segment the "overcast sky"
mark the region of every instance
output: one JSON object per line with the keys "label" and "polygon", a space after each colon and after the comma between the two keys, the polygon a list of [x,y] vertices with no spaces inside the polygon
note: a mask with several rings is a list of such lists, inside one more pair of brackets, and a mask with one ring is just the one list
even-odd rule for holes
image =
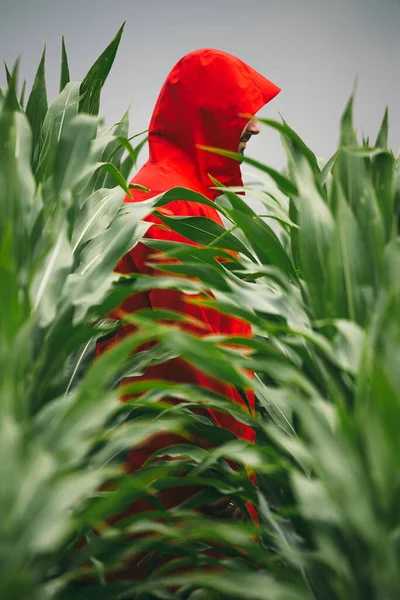
{"label": "overcast sky", "polygon": [[[197,48],[213,47],[225,50],[241,58],[282,88],[281,92],[259,115],[279,119],[278,110],[320,158],[328,158],[337,148],[339,118],[358,74],[355,122],[360,132],[371,135],[374,142],[386,104],[390,111],[390,145],[396,153],[400,145],[400,42],[400,0],[0,0],[0,57],[11,65],[18,55],[22,56],[21,71],[31,84],[45,41],[47,45],[46,69],[50,101],[57,94],[59,76],[61,35],[65,36],[72,80],[81,80],[93,62],[113,37],[123,21],[127,23],[116,61],[103,92],[101,112],[108,124],[118,121],[130,103],[131,133],[146,129],[160,88],[168,72],[181,56]],[[285,161],[277,133],[264,128],[262,134],[249,144],[248,154],[278,169],[284,167]]]}

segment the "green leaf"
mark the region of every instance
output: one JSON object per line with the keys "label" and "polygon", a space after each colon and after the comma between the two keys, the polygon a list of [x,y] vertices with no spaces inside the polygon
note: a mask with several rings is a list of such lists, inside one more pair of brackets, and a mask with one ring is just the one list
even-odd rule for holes
{"label": "green leaf", "polygon": [[0,112],[0,203],[2,215],[0,221],[0,239],[6,234],[6,229],[10,229],[16,271],[15,276],[20,279],[26,277],[29,263],[29,253],[28,232],[32,222],[33,202],[35,187],[30,168],[31,152],[31,131],[25,115],[19,111],[15,112],[5,109]]}
{"label": "green leaf", "polygon": [[281,389],[267,386],[263,383],[258,375],[254,375],[257,383],[257,392],[256,396],[258,408],[260,406],[267,410],[269,416],[275,425],[281,429],[289,435],[297,435],[291,421],[292,415],[292,411],[287,402],[285,391]]}
{"label": "green leaf", "polygon": [[88,115],[78,115],[71,120],[68,127],[63,128],[59,144],[55,155],[54,174],[54,187],[56,191],[60,195],[74,187],[79,181],[84,174],[91,143],[96,134],[97,124],[97,119]]}
{"label": "green leaf", "polygon": [[335,224],[331,213],[318,188],[317,179],[302,152],[293,144],[288,144],[283,140],[289,163],[289,169],[295,179],[298,190],[298,198],[294,201],[297,216],[292,213],[291,217],[299,226],[300,230],[293,230],[292,235],[298,245],[299,261],[302,275],[307,283],[315,316],[321,316],[326,314],[327,259]]}
{"label": "green leaf", "polygon": [[192,472],[195,475],[197,475],[214,465],[219,460],[222,458],[233,460],[242,465],[247,465],[251,468],[258,468],[262,463],[262,453],[254,444],[240,440],[236,440],[222,444],[218,447],[209,451],[205,456],[199,456],[198,464]]}
{"label": "green leaf", "polygon": [[99,169],[104,169],[110,176],[114,181],[116,183],[123,189],[128,196],[131,196],[131,193],[125,179],[121,173],[115,165],[111,163],[102,163],[99,167]]}
{"label": "green leaf", "polygon": [[[358,221],[365,245],[369,253],[369,260],[373,282],[376,289],[381,284],[383,269],[383,253],[385,237],[385,227],[382,214],[386,215],[387,231],[390,227],[388,216],[390,200],[385,192],[382,196],[382,211],[379,205],[376,191],[371,175],[371,168],[369,160],[363,156],[359,156],[346,152],[341,152],[333,169],[333,181],[332,194],[339,181],[346,198]],[[348,114],[344,120],[342,136],[345,140],[355,135],[351,133],[351,120]],[[334,196],[331,201],[332,210],[335,211]]]}
{"label": "green leaf", "polygon": [[148,140],[147,136],[142,140],[133,148],[128,139],[120,136],[119,135],[118,140],[123,147],[128,151],[128,153],[132,160],[132,167],[136,166],[138,156],[141,150],[146,144]]}
{"label": "green leaf", "polygon": [[338,361],[343,369],[355,375],[359,372],[363,348],[366,335],[364,330],[355,323],[351,321],[341,320],[336,320],[334,324],[337,332],[333,340],[334,346]]}
{"label": "green leaf", "polygon": [[42,144],[35,176],[37,181],[44,181],[52,171],[59,142],[64,129],[68,129],[71,121],[78,113],[79,91],[79,84],[75,83],[68,83],[59,96],[54,99],[47,112],[42,127]]}
{"label": "green leaf", "polygon": [[120,167],[121,174],[122,174],[126,181],[130,177],[133,166],[131,156],[127,155],[122,161]]}
{"label": "green leaf", "polygon": [[[130,393],[137,394],[141,392],[146,392],[139,398],[135,397],[134,406],[148,406],[155,403],[159,404],[160,400],[172,397],[185,402],[172,406],[168,403],[164,403],[164,407],[170,409],[174,413],[180,409],[186,414],[188,408],[195,407],[217,409],[232,415],[241,422],[254,426],[256,425],[255,419],[240,405],[233,405],[231,400],[211,390],[206,389],[200,385],[186,384],[179,384],[172,382],[161,380],[141,380],[141,381],[130,383],[125,390]],[[152,311],[140,311],[140,317],[146,313],[146,318],[152,317]],[[176,321],[176,317],[177,313],[172,313],[172,319]],[[163,409],[163,414],[166,414],[167,410]],[[164,318],[164,315],[160,314],[160,318]]]}
{"label": "green leaf", "polygon": [[283,120],[283,124],[278,122],[274,120],[269,119],[257,118],[258,121],[271,127],[277,130],[291,140],[302,153],[305,157],[309,163],[315,174],[319,174],[320,170],[318,164],[315,154],[311,150],[294,130]]}
{"label": "green leaf", "polygon": [[356,136],[353,130],[352,117],[353,97],[351,97],[342,118],[341,127],[341,145],[347,147],[347,151],[340,153],[333,171],[333,177],[339,179],[346,197],[359,222],[367,246],[371,251],[370,255],[373,262],[375,281],[378,282],[382,266],[382,243],[385,233],[382,218],[380,213],[375,191],[372,184],[369,172],[368,162],[365,157],[369,157],[380,154],[384,150],[376,149],[367,149],[358,146]]}
{"label": "green leaf", "polygon": [[149,247],[162,251],[165,257],[170,257],[194,260],[214,265],[216,260],[219,258],[224,258],[240,266],[240,263],[229,253],[211,246],[209,247],[201,247],[168,240],[161,240],[149,238],[145,238],[142,243]]}
{"label": "green leaf", "polygon": [[[121,173],[127,180],[132,170],[136,165],[139,154],[142,148],[146,145],[148,139],[146,136],[139,144],[133,148],[129,142],[130,141],[123,138],[119,138],[120,143],[128,150],[128,154],[122,162],[120,166]],[[146,132],[142,132],[136,135],[141,135]],[[132,139],[138,136],[134,136],[129,139]]]}
{"label": "green leaf", "polygon": [[244,162],[253,166],[271,176],[280,190],[285,194],[290,195],[297,195],[297,189],[294,184],[279,172],[251,158],[242,155],[241,153],[224,150],[217,148],[198,145],[199,149],[231,158],[240,162]]}
{"label": "green leaf", "polygon": [[197,573],[177,575],[170,576],[163,579],[158,579],[153,575],[151,583],[144,583],[131,586],[130,591],[139,593],[148,592],[171,585],[181,585],[185,583],[215,591],[219,595],[215,597],[234,599],[246,598],[248,600],[310,600],[311,596],[307,593],[299,590],[288,583],[280,583],[276,581],[269,575],[260,573],[236,570],[236,572],[224,573]]}
{"label": "green leaf", "polygon": [[1,331],[0,338],[4,348],[11,347],[12,341],[23,321],[23,313],[21,304],[18,295],[19,291],[18,280],[15,276],[15,266],[12,248],[12,241],[10,227],[8,227],[3,235],[0,246],[0,278],[1,306],[0,317]]}
{"label": "green leaf", "polygon": [[217,187],[213,189],[217,189],[224,193],[226,197],[229,201],[233,209],[243,212],[251,216],[255,214],[249,205],[239,196],[235,193],[229,188],[227,188],[220,183],[215,178],[210,175],[210,178]]}
{"label": "green leaf", "polygon": [[83,97],[79,106],[79,112],[84,112],[93,115],[97,115],[99,111],[101,90],[105,82],[113,64],[120,41],[123,31],[125,23],[124,23],[112,41],[96,61],[91,68],[83,80],[81,85],[80,92]]}
{"label": "green leaf", "polygon": [[297,228],[292,228],[290,232],[290,246],[292,261],[297,273],[301,272],[300,246],[299,245],[299,216],[295,200],[291,197],[289,201],[289,217],[297,226]]}
{"label": "green leaf", "polygon": [[[217,198],[215,202],[216,206],[224,208],[226,205],[226,200],[228,200],[230,205],[235,208],[252,216],[256,214],[251,208],[248,203],[251,198],[255,198],[262,203],[266,210],[266,214],[257,214],[261,219],[269,219],[277,221],[285,226],[297,228],[297,225],[289,218],[286,197],[284,202],[271,193],[266,191],[257,190],[245,186],[225,188],[222,186],[217,186],[219,190],[224,193],[224,199]],[[237,200],[240,192],[246,194],[246,201],[240,198],[242,205],[233,198],[234,195]]]}
{"label": "green leaf", "polygon": [[24,105],[25,96],[26,86],[26,80],[24,77],[24,79],[21,92],[20,97],[19,103],[22,108]]}
{"label": "green leaf", "polygon": [[158,218],[166,225],[184,237],[196,243],[209,246],[211,245],[243,253],[251,259],[252,255],[250,251],[238,239],[222,226],[216,222],[206,217],[168,217],[162,213],[157,213]]}
{"label": "green leaf", "polygon": [[[228,287],[222,272],[214,266],[202,264],[194,262],[185,261],[185,264],[169,263],[162,262],[162,270],[171,273],[175,273],[188,276],[186,277],[194,277],[199,278],[201,282],[217,289],[228,290],[229,292],[229,287]],[[159,263],[153,263],[149,262],[149,264],[156,264],[157,268],[160,268]]]}
{"label": "green leaf", "polygon": [[54,244],[50,250],[33,280],[30,290],[31,302],[33,311],[39,313],[38,319],[41,326],[45,327],[54,319],[57,312],[57,307],[61,292],[72,265],[72,253],[70,245],[67,238],[65,229],[63,226]]}
{"label": "green leaf", "polygon": [[294,491],[298,499],[299,504],[298,508],[306,519],[333,525],[340,525],[341,521],[339,507],[330,499],[326,489],[320,480],[307,478],[299,473],[293,473],[292,479]]}
{"label": "green leaf", "polygon": [[341,118],[341,123],[340,146],[354,146],[358,147],[358,141],[355,133],[353,127],[353,111],[354,97],[355,96],[351,95],[346,106]]}
{"label": "green leaf", "polygon": [[[301,419],[314,445],[314,469],[321,481],[330,499],[339,509],[343,531],[347,531],[347,535],[351,535],[350,530],[366,543],[374,545],[379,537],[379,524],[375,517],[367,471],[363,467],[363,458],[362,453],[358,451],[356,442],[351,435],[351,426],[350,415],[341,414],[342,419],[337,431],[334,431],[322,408],[315,405],[311,407],[301,403]],[[365,528],[365,519],[368,519],[369,527]]]}
{"label": "green leaf", "polygon": [[389,240],[392,236],[396,234],[396,226],[394,220],[395,197],[394,190],[395,160],[393,155],[389,152],[377,154],[372,162],[373,168],[373,178],[376,194],[385,230],[385,239]]}
{"label": "green leaf", "polygon": [[150,189],[142,185],[135,183],[129,183],[128,186],[129,190],[134,189],[136,189],[147,193],[152,191]]}
{"label": "green leaf", "polygon": [[[124,146],[120,143],[119,139],[127,139],[123,136],[128,136],[129,124],[129,108],[124,114],[120,122],[115,125],[113,129],[113,134],[110,142],[105,147],[101,157],[101,161],[104,162],[113,164],[119,171],[120,168],[121,161],[124,151]],[[96,187],[98,188],[105,187],[110,188],[115,186],[115,180],[112,175],[106,172],[98,172],[97,176]]]}
{"label": "green leaf", "polygon": [[85,202],[75,221],[72,239],[73,252],[75,252],[78,246],[94,238],[102,233],[109,226],[120,210],[124,196],[123,191],[118,187],[111,189],[104,189],[96,190]]}
{"label": "green leaf", "polygon": [[176,329],[170,329],[166,334],[164,342],[168,348],[184,356],[187,360],[212,377],[232,384],[233,385],[246,388],[249,386],[249,381],[246,376],[237,369],[227,358],[227,356],[223,350],[215,345],[213,341],[190,335]]}
{"label": "green leaf", "polygon": [[65,44],[64,35],[62,38],[62,49],[61,64],[60,85],[59,92],[61,93],[64,89],[66,85],[70,82],[70,75],[69,70],[67,53]]}
{"label": "green leaf", "polygon": [[383,119],[375,144],[375,146],[379,148],[388,149],[388,134],[389,122],[388,107],[386,107]]}
{"label": "green leaf", "polygon": [[323,168],[320,174],[319,178],[319,182],[322,186],[326,184],[328,177],[332,170],[332,169],[336,162],[338,155],[341,150],[338,150],[327,162]]}
{"label": "green leaf", "polygon": [[385,152],[384,148],[369,147],[363,146],[343,146],[342,149],[347,154],[357,157],[366,158],[371,158]]}
{"label": "green leaf", "polygon": [[17,84],[19,64],[19,60],[17,60],[13,69],[12,75],[8,70],[7,65],[5,65],[7,78],[8,87],[6,93],[4,107],[12,111],[18,111],[20,107],[18,102],[17,95]]}
{"label": "green leaf", "polygon": [[7,85],[9,86],[12,78],[12,76],[6,63],[4,61],[4,64],[6,76]]}
{"label": "green leaf", "polygon": [[45,76],[45,58],[46,48],[45,48],[36,74],[31,92],[26,107],[26,113],[32,129],[33,141],[33,151],[32,162],[34,171],[39,159],[41,143],[41,131],[42,127],[48,107]]}
{"label": "green leaf", "polygon": [[365,293],[369,283],[369,261],[368,250],[365,246],[359,226],[353,212],[345,199],[339,182],[335,187],[337,211],[336,216],[336,225],[328,252],[328,270],[329,302],[331,306],[331,316],[348,318],[363,324],[369,313],[368,298]]}
{"label": "green leaf", "polygon": [[151,223],[141,221],[143,214],[138,206],[134,213],[130,213],[124,209],[112,222],[108,228],[94,238],[87,244],[80,257],[81,261],[78,272],[70,275],[65,292],[65,298],[75,306],[74,322],[77,323],[84,318],[90,308],[101,303],[111,288],[113,283],[118,277],[113,271],[120,258],[135,246],[141,239],[149,227]]}
{"label": "green leaf", "polygon": [[46,138],[54,127],[54,123],[57,123],[56,132],[57,141],[59,141],[64,127],[68,126],[73,117],[77,116],[78,112],[79,92],[79,83],[67,83],[63,90],[52,102],[46,114],[43,124],[43,137]]}
{"label": "green leaf", "polygon": [[[394,179],[393,183],[394,187],[394,209],[397,219],[400,212],[400,152],[395,160],[394,167]],[[399,231],[399,223],[397,228]]]}
{"label": "green leaf", "polygon": [[227,213],[231,218],[240,228],[246,236],[246,238],[263,265],[272,265],[277,267],[291,278],[296,278],[296,274],[290,259],[277,236],[270,226],[252,211],[253,215],[247,214],[241,211],[226,209]]}
{"label": "green leaf", "polygon": [[143,207],[147,207],[148,212],[151,212],[151,210],[160,206],[164,206],[176,200],[183,200],[207,205],[214,209],[217,209],[221,212],[225,212],[221,208],[216,206],[213,202],[201,194],[186,188],[177,187],[171,189],[164,193],[162,193],[152,197],[148,200],[141,201],[140,204]]}

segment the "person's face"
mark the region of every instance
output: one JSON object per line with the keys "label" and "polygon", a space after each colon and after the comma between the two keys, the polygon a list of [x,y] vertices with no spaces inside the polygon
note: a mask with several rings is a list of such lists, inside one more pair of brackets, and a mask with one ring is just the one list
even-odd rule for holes
{"label": "person's face", "polygon": [[255,119],[250,119],[249,121],[243,130],[242,133],[239,144],[238,151],[243,154],[246,148],[247,143],[253,135],[258,135],[261,130],[258,121]]}

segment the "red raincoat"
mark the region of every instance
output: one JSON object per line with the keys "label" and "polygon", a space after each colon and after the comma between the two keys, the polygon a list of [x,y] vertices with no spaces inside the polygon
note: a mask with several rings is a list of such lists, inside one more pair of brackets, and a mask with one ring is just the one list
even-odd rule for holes
{"label": "red raincoat", "polygon": [[[125,202],[140,202],[175,187],[184,187],[201,193],[213,201],[217,195],[209,174],[226,186],[243,185],[238,161],[198,149],[201,144],[237,152],[242,131],[248,120],[243,114],[255,114],[280,92],[279,88],[240,60],[229,54],[218,50],[203,49],[188,54],[179,61],[169,74],[158,97],[149,128],[149,159],[131,181],[150,188],[150,193],[134,190],[134,199],[127,196]],[[199,335],[220,334],[251,336],[251,327],[241,320],[186,302],[185,295],[179,292],[156,289],[147,293],[136,294],[124,302],[115,313],[119,318],[143,308],[169,309],[193,316],[202,322],[207,328],[197,331]],[[171,381],[197,384],[222,394],[235,403],[243,405],[243,401],[236,389],[232,386],[209,377],[181,358],[177,358],[160,365],[148,368],[142,379],[166,379]],[[134,473],[154,451],[164,446],[185,441],[175,435],[162,434],[151,439],[142,447],[133,449],[127,460],[127,470]],[[119,262],[116,271],[123,273],[137,272],[154,275],[154,269],[146,264],[153,251],[140,242]],[[167,215],[198,216],[206,217],[222,225],[218,212],[211,207],[177,199],[162,209]],[[251,428],[233,419],[229,414],[208,412],[216,423],[230,430],[239,438],[254,442],[255,434]],[[192,243],[178,234],[155,226],[148,230],[146,237]],[[188,494],[187,487],[166,491],[161,498],[166,507],[180,503]],[[113,339],[97,343],[98,354],[130,331],[125,326]],[[134,505],[135,512],[154,509],[143,500]],[[250,390],[247,394],[251,406],[254,411],[254,395]],[[162,222],[151,214],[146,220],[156,224]],[[248,506],[253,519],[257,518],[254,507]],[[192,325],[185,325],[186,331],[196,332]]]}

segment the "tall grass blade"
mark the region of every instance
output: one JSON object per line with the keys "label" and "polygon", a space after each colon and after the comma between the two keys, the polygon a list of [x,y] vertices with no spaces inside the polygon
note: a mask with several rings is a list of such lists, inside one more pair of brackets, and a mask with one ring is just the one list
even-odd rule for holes
{"label": "tall grass blade", "polygon": [[17,97],[17,87],[19,64],[19,58],[15,64],[12,73],[10,73],[6,65],[5,65],[7,80],[8,87],[6,93],[6,99],[5,106],[12,111],[19,111],[19,105]]}
{"label": "tall grass blade", "polygon": [[68,61],[67,53],[65,44],[64,35],[62,38],[62,51],[61,64],[60,85],[59,92],[61,93],[65,87],[70,81],[70,75]]}
{"label": "tall grass blade", "polygon": [[389,119],[388,106],[385,110],[383,120],[376,140],[375,147],[381,148],[388,149],[388,135],[389,123]]}
{"label": "tall grass blade", "polygon": [[80,92],[83,97],[80,102],[79,111],[94,115],[98,115],[100,104],[100,93],[113,64],[125,24],[124,22],[117,34],[109,45],[93,65],[83,80],[81,85]]}
{"label": "tall grass blade", "polygon": [[45,47],[42,56],[34,81],[33,85],[27,104],[25,111],[31,126],[33,139],[33,143],[32,147],[33,151],[32,160],[33,169],[35,170],[39,159],[41,144],[41,130],[48,108],[45,75],[45,59],[46,49]]}
{"label": "tall grass blade", "polygon": [[20,96],[19,103],[22,108],[24,107],[25,98],[26,86],[26,79],[24,78]]}

